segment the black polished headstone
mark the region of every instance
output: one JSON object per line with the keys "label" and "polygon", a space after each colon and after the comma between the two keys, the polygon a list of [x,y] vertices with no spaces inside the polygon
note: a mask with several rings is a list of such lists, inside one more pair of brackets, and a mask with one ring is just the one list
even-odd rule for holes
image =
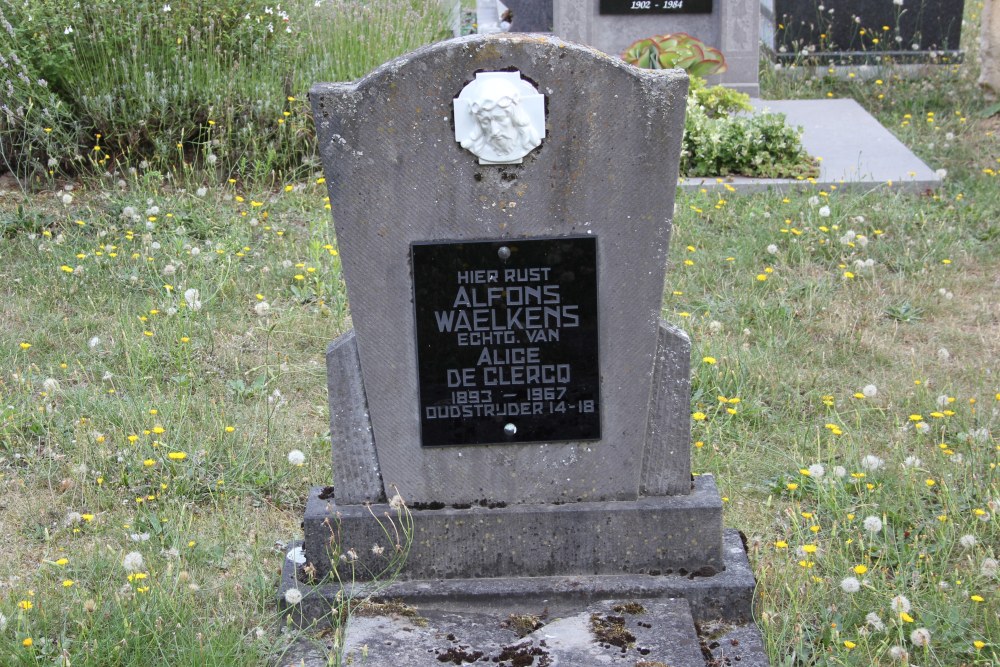
{"label": "black polished headstone", "polygon": [[600,0],[599,13],[603,15],[632,15],[655,14],[712,14],[713,0]]}
{"label": "black polished headstone", "polygon": [[412,257],[422,446],[435,446],[594,440],[601,438],[599,379],[596,239],[592,237],[565,237],[545,239],[412,244]]}

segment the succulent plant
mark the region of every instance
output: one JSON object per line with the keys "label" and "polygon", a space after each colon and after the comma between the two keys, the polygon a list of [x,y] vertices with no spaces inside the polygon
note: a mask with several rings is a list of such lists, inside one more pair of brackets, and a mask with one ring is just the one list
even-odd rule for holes
{"label": "succulent plant", "polygon": [[723,54],[717,49],[709,46],[697,38],[685,33],[673,33],[641,39],[636,41],[626,49],[622,56],[625,61],[642,68],[655,69],[681,68],[694,75],[705,76],[726,72],[727,66]]}

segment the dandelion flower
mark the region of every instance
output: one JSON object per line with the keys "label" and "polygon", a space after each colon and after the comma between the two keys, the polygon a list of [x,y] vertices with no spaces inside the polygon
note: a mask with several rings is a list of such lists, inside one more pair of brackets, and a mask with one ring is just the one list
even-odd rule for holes
{"label": "dandelion flower", "polygon": [[22,646],[29,648],[34,644],[33,639],[30,637],[26,637],[22,642]]}
{"label": "dandelion flower", "polygon": [[294,449],[289,452],[287,457],[288,461],[291,465],[298,466],[304,465],[305,460],[305,456],[303,452],[297,449]]}
{"label": "dandelion flower", "polygon": [[299,604],[302,600],[303,596],[300,590],[296,588],[289,588],[285,593],[285,600],[288,604],[293,605]]}
{"label": "dandelion flower", "polygon": [[911,632],[910,637],[911,643],[918,647],[927,647],[930,645],[931,637],[930,631],[926,628],[918,628]]}
{"label": "dandelion flower", "polygon": [[129,572],[137,572],[143,568],[144,562],[142,554],[138,552],[134,551],[127,554],[122,561],[123,568]]}

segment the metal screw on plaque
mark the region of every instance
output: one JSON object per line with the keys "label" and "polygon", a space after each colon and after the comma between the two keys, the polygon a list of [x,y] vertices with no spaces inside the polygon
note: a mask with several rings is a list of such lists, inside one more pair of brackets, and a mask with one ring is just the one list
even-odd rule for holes
{"label": "metal screw on plaque", "polygon": [[517,427],[512,423],[507,423],[504,427],[504,431],[507,436],[511,436],[515,435],[517,431]]}
{"label": "metal screw on plaque", "polygon": [[510,258],[511,254],[510,249],[506,246],[501,246],[498,250],[498,257],[502,260],[506,260]]}

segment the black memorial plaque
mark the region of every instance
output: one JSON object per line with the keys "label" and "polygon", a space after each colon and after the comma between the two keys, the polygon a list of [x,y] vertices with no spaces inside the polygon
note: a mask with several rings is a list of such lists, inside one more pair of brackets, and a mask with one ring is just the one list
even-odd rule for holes
{"label": "black memorial plaque", "polygon": [[436,446],[592,440],[601,438],[598,343],[597,272],[596,239],[590,236],[520,240],[431,243],[414,243],[412,247],[422,446]]}
{"label": "black memorial plaque", "polygon": [[603,15],[630,15],[653,14],[712,14],[712,0],[600,0],[599,13]]}

